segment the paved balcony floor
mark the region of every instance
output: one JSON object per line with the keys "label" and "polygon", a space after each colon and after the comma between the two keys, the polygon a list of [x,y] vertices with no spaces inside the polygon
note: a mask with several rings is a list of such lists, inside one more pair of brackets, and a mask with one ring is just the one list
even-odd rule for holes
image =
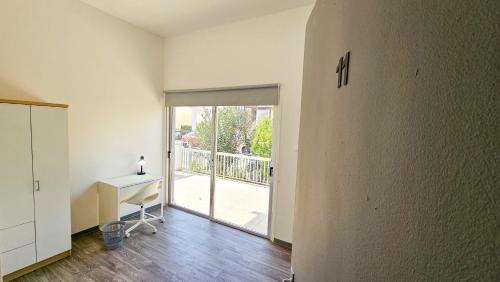
{"label": "paved balcony floor", "polygon": [[[269,187],[265,186],[252,184],[228,179],[224,179],[217,177],[216,179],[214,201],[214,216],[218,219],[244,228],[262,234],[267,235],[269,204]],[[174,196],[173,201],[176,205],[209,215],[210,186],[210,176],[208,175],[182,171],[176,171],[174,183]]]}

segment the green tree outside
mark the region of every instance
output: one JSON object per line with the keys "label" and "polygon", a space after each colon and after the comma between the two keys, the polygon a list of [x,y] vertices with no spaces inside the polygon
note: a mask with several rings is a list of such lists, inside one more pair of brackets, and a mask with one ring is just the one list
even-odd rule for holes
{"label": "green tree outside", "polygon": [[[218,131],[217,146],[218,152],[221,152],[237,154],[241,153],[242,146],[250,147],[255,132],[253,121],[249,113],[245,109],[237,107],[222,107],[218,109],[217,116]],[[198,134],[201,141],[201,146],[203,149],[210,150],[211,148],[212,128],[211,123],[211,113],[207,108],[202,115],[202,121],[197,126]]]}
{"label": "green tree outside", "polygon": [[251,143],[251,150],[253,154],[263,157],[271,157],[272,149],[272,120],[268,118],[262,118],[259,122],[256,128],[254,136]]}
{"label": "green tree outside", "polygon": [[207,150],[211,150],[212,138],[212,136],[211,111],[205,108],[202,114],[202,121],[197,124],[197,132],[200,139],[200,145],[201,149]]}

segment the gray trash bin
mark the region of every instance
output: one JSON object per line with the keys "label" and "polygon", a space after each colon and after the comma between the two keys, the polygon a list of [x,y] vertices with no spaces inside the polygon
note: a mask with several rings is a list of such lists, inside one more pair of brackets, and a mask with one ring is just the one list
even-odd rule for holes
{"label": "gray trash bin", "polygon": [[101,230],[106,248],[110,250],[115,249],[122,246],[123,244],[123,239],[125,235],[125,224],[127,224],[123,221],[114,221],[100,226],[100,230]]}

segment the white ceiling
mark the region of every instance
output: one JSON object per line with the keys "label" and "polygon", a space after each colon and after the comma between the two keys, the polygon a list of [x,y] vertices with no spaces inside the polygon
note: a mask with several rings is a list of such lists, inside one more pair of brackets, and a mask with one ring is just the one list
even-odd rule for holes
{"label": "white ceiling", "polygon": [[316,0],[80,0],[86,3],[114,16],[132,24],[154,33],[165,37],[179,34],[204,28],[274,13],[311,4]]}

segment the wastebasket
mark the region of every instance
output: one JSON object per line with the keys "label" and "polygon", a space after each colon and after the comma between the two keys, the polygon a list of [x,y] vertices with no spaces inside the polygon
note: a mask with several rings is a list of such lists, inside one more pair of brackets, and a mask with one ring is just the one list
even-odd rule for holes
{"label": "wastebasket", "polygon": [[114,221],[100,226],[100,230],[101,230],[106,248],[110,250],[115,249],[122,246],[123,244],[123,239],[125,235],[125,224],[127,224],[123,221]]}

